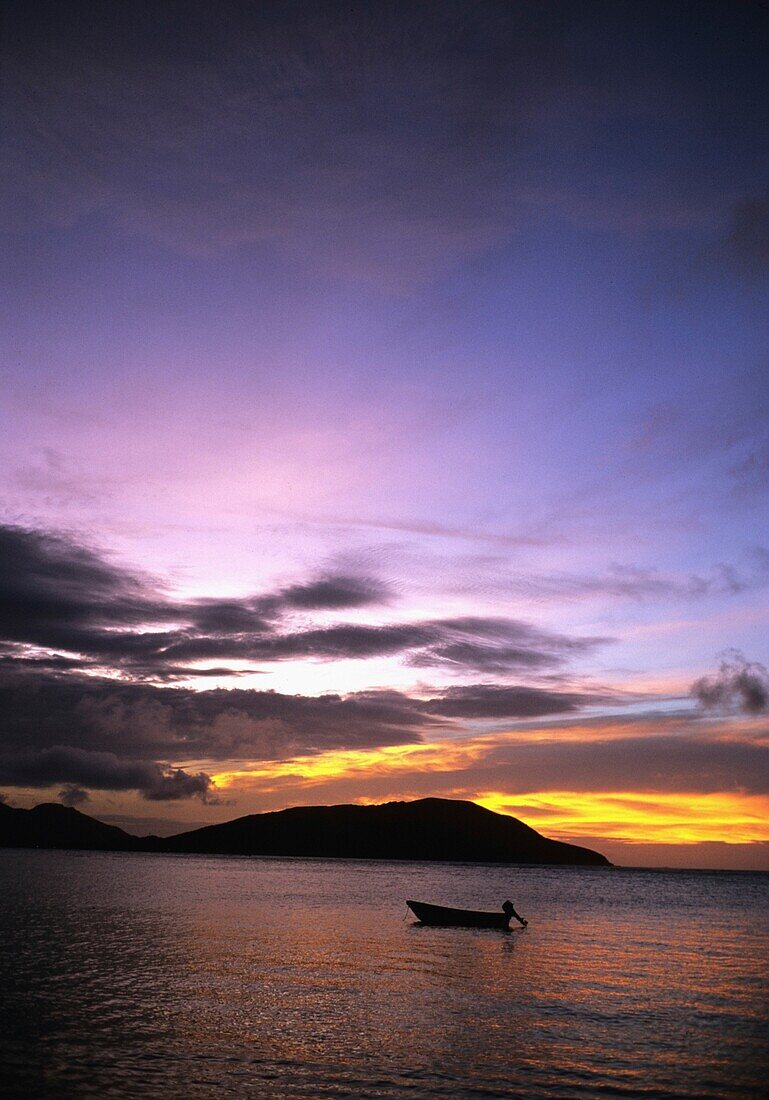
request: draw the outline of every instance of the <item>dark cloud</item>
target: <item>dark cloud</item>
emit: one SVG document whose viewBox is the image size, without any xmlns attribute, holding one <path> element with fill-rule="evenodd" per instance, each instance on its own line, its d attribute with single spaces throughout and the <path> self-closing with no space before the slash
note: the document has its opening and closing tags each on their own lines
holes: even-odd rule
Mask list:
<svg viewBox="0 0 769 1100">
<path fill-rule="evenodd" d="M 20 656 L 18 648 L 0 645 L 0 669 L 4 668 L 18 672 L 40 672 L 49 671 L 54 672 L 75 671 L 81 668 L 83 663 L 81 659 L 64 657 L 59 655 L 50 655 L 35 657 Z"/>
<path fill-rule="evenodd" d="M 236 690 L 196 691 L 143 684 L 71 678 L 18 678 L 0 687 L 2 718 L 0 745 L 0 783 L 11 786 L 44 787 L 56 784 L 103 790 L 137 790 L 149 801 L 170 801 L 196 796 L 209 803 L 217 801 L 209 776 L 162 762 L 175 759 L 279 759 L 300 753 L 312 753 L 335 748 L 364 748 L 419 740 L 419 730 L 434 721 L 398 693 L 344 698 L 336 695 L 316 697 L 288 696 L 276 693 Z"/>
<path fill-rule="evenodd" d="M 384 602 L 388 599 L 389 593 L 385 585 L 371 578 L 348 575 L 327 575 L 308 583 L 290 586 L 282 590 L 280 597 L 281 601 L 285 606 L 304 610 L 314 610 L 356 608 Z"/>
<path fill-rule="evenodd" d="M 0 757 L 0 782 L 10 786 L 46 787 L 59 783 L 66 784 L 64 793 L 86 787 L 102 790 L 137 790 L 147 799 L 153 801 L 171 801 L 196 796 L 206 802 L 214 789 L 210 777 L 201 772 L 194 775 L 188 774 L 182 769 L 147 761 L 122 760 L 111 752 L 93 752 L 70 746 L 57 746 L 35 752 L 3 753 Z"/>
<path fill-rule="evenodd" d="M 153 802 L 195 797 L 214 801 L 209 775 L 179 765 L 200 760 L 273 760 L 334 749 L 362 749 L 419 741 L 425 731 L 458 719 L 520 718 L 572 712 L 592 699 L 579 693 L 489 684 L 438 691 L 426 700 L 387 690 L 311 697 L 242 689 L 196 690 L 158 685 L 177 676 L 227 674 L 225 663 L 198 670 L 187 663 L 201 660 L 270 662 L 305 659 L 324 660 L 397 656 L 414 665 L 490 675 L 553 668 L 593 648 L 601 640 L 572 638 L 514 620 L 474 616 L 384 624 L 344 623 L 313 625 L 313 614 L 385 603 L 389 592 L 374 579 L 349 573 L 329 574 L 246 598 L 172 601 L 152 579 L 122 568 L 64 536 L 7 527 L 0 530 L 0 782 L 22 786 L 62 785 L 62 798 L 77 799 L 79 789 L 136 790 Z"/>
<path fill-rule="evenodd" d="M 453 719 L 528 717 L 571 712 L 594 699 L 572 693 L 488 685 L 452 689 L 423 701 L 391 690 L 311 697 L 239 689 L 204 691 L 82 678 L 22 678 L 0 686 L 0 707 L 3 713 L 0 782 L 10 785 L 46 786 L 58 783 L 107 790 L 140 790 L 150 801 L 196 796 L 212 801 L 213 793 L 205 773 L 192 774 L 159 760 L 273 760 L 337 749 L 363 749 L 421 741 L 423 733 Z"/>
<path fill-rule="evenodd" d="M 287 586 L 277 592 L 243 599 L 199 599 L 179 609 L 196 630 L 204 634 L 213 635 L 221 634 L 246 636 L 269 632 L 273 627 L 275 619 L 288 612 L 342 610 L 386 603 L 390 592 L 384 584 L 372 578 L 345 574 L 327 574 L 306 582 Z"/>
<path fill-rule="evenodd" d="M 0 525 L 0 638 L 7 641 L 19 641 L 47 645 L 55 638 L 63 645 L 74 637 L 86 641 L 93 629 L 124 627 L 158 620 L 168 616 L 168 607 L 148 580 L 125 569 L 117 569 L 92 550 L 60 535 Z"/>
<path fill-rule="evenodd" d="M 328 660 L 339 659 L 363 659 L 380 656 L 404 654 L 411 665 L 418 667 L 442 667 L 499 674 L 522 668 L 537 669 L 559 665 L 570 657 L 587 652 L 607 639 L 574 639 L 544 631 L 522 622 L 492 618 L 467 617 L 383 625 L 347 624 L 268 635 L 241 634 L 225 637 L 182 636 L 177 642 L 165 636 L 142 635 L 138 642 L 145 650 L 145 659 L 172 662 L 230 658 L 269 661 L 309 658 Z"/>
<path fill-rule="evenodd" d="M 289 660 L 337 660 L 397 656 L 412 666 L 502 678 L 525 670 L 540 672 L 591 651 L 606 638 L 569 638 L 516 620 L 488 617 L 463 617 L 395 623 L 341 623 L 313 625 L 312 614 L 385 603 L 390 595 L 386 587 L 371 577 L 331 573 L 267 593 L 232 599 L 171 600 L 153 579 L 117 566 L 93 550 L 61 535 L 0 526 L 0 667 L 30 674 L 110 668 L 135 680 L 173 681 L 179 678 L 244 675 L 244 669 L 230 670 L 225 662 L 234 661 L 260 665 Z M 523 586 L 563 598 L 596 592 L 636 597 L 669 595 L 676 589 L 690 595 L 740 591 L 767 582 L 769 557 L 756 549 L 750 578 L 725 564 L 707 579 L 693 577 L 677 581 L 648 570 L 617 568 L 604 578 L 532 578 Z"/>
<path fill-rule="evenodd" d="M 426 701 L 423 706 L 428 713 L 448 717 L 487 719 L 539 717 L 573 712 L 586 705 L 598 702 L 598 697 L 578 693 L 560 692 L 528 687 L 481 684 L 469 686 L 458 686 L 447 689 L 439 696 Z"/>
<path fill-rule="evenodd" d="M 755 715 L 769 712 L 769 673 L 764 666 L 756 662 L 748 662 L 739 651 L 731 651 L 721 664 L 717 674 L 699 679 L 692 686 L 691 690 L 694 697 L 704 709 Z"/>
<path fill-rule="evenodd" d="M 58 798 L 63 805 L 70 807 L 74 807 L 82 804 L 90 799 L 89 792 L 74 784 L 68 784 L 58 792 Z"/>
<path fill-rule="evenodd" d="M 275 692 L 236 689 L 204 691 L 90 678 L 17 678 L 0 686 L 2 745 L 6 751 L 42 750 L 64 743 L 91 752 L 112 752 L 122 759 L 154 760 L 225 759 L 278 759 L 289 755 L 343 748 L 354 749 L 419 740 L 419 731 L 435 722 L 406 696 L 388 692 L 353 695 L 293 696 Z"/>
<path fill-rule="evenodd" d="M 414 667 L 442 667 L 459 672 L 476 671 L 499 675 L 522 669 L 540 669 L 557 666 L 572 657 L 589 651 L 608 640 L 599 638 L 575 639 L 540 630 L 526 623 L 492 618 L 467 617 L 447 620 L 429 620 L 412 623 L 379 625 L 345 624 L 293 632 L 225 637 L 185 637 L 177 641 L 161 636 L 142 636 L 139 645 L 145 648 L 144 660 L 154 659 L 157 663 L 217 659 L 245 659 L 268 662 L 295 659 L 365 659 L 378 656 L 401 655 Z"/>
<path fill-rule="evenodd" d="M 184 661 L 214 658 L 249 659 L 267 661 L 276 661 L 308 657 L 326 659 L 363 658 L 403 652 L 427 643 L 431 633 L 418 624 L 386 626 L 371 626 L 352 624 L 265 635 L 243 634 L 227 637 L 183 637 L 178 641 L 165 641 L 155 650 L 159 660 Z"/>
<path fill-rule="evenodd" d="M 7 750 L 42 749 L 66 742 L 88 750 L 141 758 L 190 759 L 214 758 L 276 759 L 290 755 L 334 749 L 359 749 L 413 741 L 442 718 L 497 718 L 530 717 L 573 712 L 577 707 L 598 701 L 593 695 L 516 686 L 480 685 L 450 688 L 425 700 L 393 691 L 373 691 L 315 696 L 287 695 L 276 692 L 236 689 L 206 691 L 88 678 L 18 679 L 0 686 L 3 744 Z"/>
<path fill-rule="evenodd" d="M 469 670 L 495 674 L 503 674 L 522 669 L 538 669 L 558 666 L 570 658 L 587 652 L 608 640 L 604 638 L 572 638 L 542 630 L 522 621 L 492 618 L 462 617 L 437 621 L 424 627 L 435 630 L 433 637 L 410 657 L 409 663 L 418 667 L 443 667 L 458 670 Z"/>
<path fill-rule="evenodd" d="M 480 672 L 488 674 L 505 674 L 524 669 L 537 670 L 561 665 L 571 657 L 586 653 L 608 640 L 603 638 L 574 639 L 548 632 L 514 620 L 470 617 L 448 620 L 432 620 L 400 626 L 372 627 L 342 627 L 300 635 L 286 641 L 292 650 L 303 655 L 357 657 L 403 653 L 411 666 L 424 668 L 435 667 L 460 672 Z"/>
<path fill-rule="evenodd" d="M 322 632 L 275 635 L 276 624 L 292 613 L 351 608 L 382 602 L 388 597 L 386 587 L 372 578 L 329 574 L 270 593 L 238 599 L 202 599 L 184 602 L 170 600 L 152 579 L 113 564 L 95 551 L 61 535 L 7 526 L 0 528 L 0 663 L 20 668 L 65 669 L 73 666 L 73 657 L 59 653 L 29 653 L 29 647 L 80 654 L 80 660 L 168 678 L 192 674 L 193 670 L 177 666 L 179 659 L 254 657 L 265 661 L 306 653 L 326 657 L 345 650 L 344 627 L 324 638 Z M 366 646 L 364 627 L 357 638 L 349 638 L 348 649 L 362 653 L 387 651 L 393 644 L 384 635 Z M 205 670 L 201 675 L 226 672 L 222 668 Z"/>
<path fill-rule="evenodd" d="M 198 797 L 203 801 L 219 802 L 212 794 L 213 785 L 209 776 L 202 772 L 190 774 L 179 768 L 161 768 L 155 779 L 151 784 L 141 788 L 141 792 L 146 799 L 153 801 L 176 801 L 192 797 Z"/>
<path fill-rule="evenodd" d="M 215 599 L 200 599 L 193 604 L 180 610 L 181 616 L 186 616 L 194 628 L 204 634 L 231 634 L 236 635 L 271 630 L 272 610 L 265 609 L 264 602 L 258 599 L 227 600 Z"/>
<path fill-rule="evenodd" d="M 346 574 L 326 575 L 270 593 L 235 599 L 170 600 L 150 579 L 114 566 L 94 552 L 61 536 L 9 527 L 0 528 L 0 647 L 0 664 L 32 670 L 66 671 L 74 653 L 80 655 L 81 667 L 108 666 L 136 679 L 170 679 L 199 674 L 189 662 L 239 660 L 263 662 L 303 659 L 332 660 L 401 655 L 412 665 L 500 675 L 519 669 L 539 669 L 556 666 L 595 647 L 602 639 L 575 639 L 545 631 L 526 623 L 498 618 L 465 617 L 390 624 L 345 623 L 320 626 L 304 621 L 314 611 L 342 610 L 386 602 L 389 591 L 374 579 Z M 200 675 L 227 672 L 220 663 Z M 30 647 L 49 652 L 30 652 Z"/>
</svg>

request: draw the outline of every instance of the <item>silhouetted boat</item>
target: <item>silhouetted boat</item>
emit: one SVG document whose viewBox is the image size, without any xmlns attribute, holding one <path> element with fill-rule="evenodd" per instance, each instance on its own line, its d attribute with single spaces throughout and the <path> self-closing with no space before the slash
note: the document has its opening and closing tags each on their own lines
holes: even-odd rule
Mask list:
<svg viewBox="0 0 769 1100">
<path fill-rule="evenodd" d="M 512 908 L 498 912 L 475 911 L 441 906 L 407 899 L 407 904 L 421 923 L 436 926 L 455 926 L 508 929 L 510 920 L 514 912 Z"/>
</svg>

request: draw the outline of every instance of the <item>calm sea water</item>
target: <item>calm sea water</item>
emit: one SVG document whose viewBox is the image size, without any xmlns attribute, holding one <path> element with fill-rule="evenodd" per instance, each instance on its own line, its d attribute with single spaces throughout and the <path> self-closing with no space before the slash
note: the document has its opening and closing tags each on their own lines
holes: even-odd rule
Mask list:
<svg viewBox="0 0 769 1100">
<path fill-rule="evenodd" d="M 763 1097 L 769 1077 L 769 875 L 542 868 L 210 857 L 2 851 L 0 855 L 0 1093 L 11 1096 L 274 1097 Z M 463 906 L 496 908 L 509 895 L 531 925 L 510 933 L 420 927 L 405 917 L 405 897 Z"/>
</svg>

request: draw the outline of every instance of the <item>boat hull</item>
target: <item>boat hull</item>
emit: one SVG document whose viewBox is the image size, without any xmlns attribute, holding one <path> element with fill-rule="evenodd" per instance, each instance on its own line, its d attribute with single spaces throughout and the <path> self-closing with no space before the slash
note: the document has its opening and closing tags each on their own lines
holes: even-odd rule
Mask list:
<svg viewBox="0 0 769 1100">
<path fill-rule="evenodd" d="M 491 928 L 509 930 L 510 917 L 505 912 L 486 912 L 451 908 L 416 901 L 408 900 L 407 904 L 419 921 L 423 924 L 435 926 L 451 926 L 485 928 Z"/>
</svg>

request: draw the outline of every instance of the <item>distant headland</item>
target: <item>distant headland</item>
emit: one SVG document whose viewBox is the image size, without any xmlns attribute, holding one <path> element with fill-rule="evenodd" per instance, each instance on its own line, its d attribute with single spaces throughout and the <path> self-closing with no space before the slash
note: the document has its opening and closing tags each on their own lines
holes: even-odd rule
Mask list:
<svg viewBox="0 0 769 1100">
<path fill-rule="evenodd" d="M 28 810 L 12 808 L 0 802 L 0 847 L 28 847 L 169 853 L 223 854 L 365 859 L 603 866 L 612 865 L 603 855 L 590 849 L 546 838 L 516 818 L 490 811 L 469 801 L 432 798 L 365 806 L 351 805 L 302 807 L 251 815 L 167 837 L 137 837 L 60 804 L 46 803 Z"/>
</svg>

